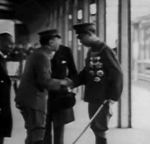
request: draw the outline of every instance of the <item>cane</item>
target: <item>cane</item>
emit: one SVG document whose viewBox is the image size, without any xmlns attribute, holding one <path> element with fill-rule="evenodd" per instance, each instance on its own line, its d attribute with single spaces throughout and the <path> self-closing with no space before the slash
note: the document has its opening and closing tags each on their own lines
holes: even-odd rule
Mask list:
<svg viewBox="0 0 150 144">
<path fill-rule="evenodd" d="M 98 109 L 90 120 L 86 127 L 85 127 L 81 133 L 75 140 L 72 144 L 75 144 L 84 133 L 90 125 L 95 118 L 101 110 L 103 106 L 107 103 L 107 101 L 106 99 Z"/>
</svg>

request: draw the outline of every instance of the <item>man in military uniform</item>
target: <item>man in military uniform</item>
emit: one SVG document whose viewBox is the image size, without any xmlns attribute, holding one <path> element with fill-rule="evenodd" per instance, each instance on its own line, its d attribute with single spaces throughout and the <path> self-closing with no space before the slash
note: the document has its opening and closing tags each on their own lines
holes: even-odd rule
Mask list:
<svg viewBox="0 0 150 144">
<path fill-rule="evenodd" d="M 58 107 L 60 106 L 59 103 L 62 94 L 59 90 L 59 92 L 51 90 L 49 90 L 48 107 L 48 112 L 46 128 L 45 136 L 44 140 L 44 144 L 52 144 L 52 135 L 54 136 L 54 144 L 63 144 L 64 134 L 64 125 L 73 121 L 74 121 L 74 117 L 73 108 L 63 109 L 63 107 Z M 68 47 L 61 45 L 61 37 L 59 34 L 57 29 L 54 29 L 50 30 L 52 37 L 50 41 L 51 41 L 51 46 L 56 47 L 56 50 L 54 55 L 51 61 L 52 67 L 52 78 L 59 79 L 63 79 L 67 77 L 71 78 L 77 74 L 77 72 L 73 58 L 71 51 L 72 50 Z M 53 131 L 54 133 L 52 134 L 52 124 L 53 126 Z"/>
<path fill-rule="evenodd" d="M 92 117 L 104 101 L 107 100 L 107 102 L 104 106 L 101 111 L 93 121 L 91 125 L 91 129 L 93 130 L 96 140 L 96 144 L 105 144 L 107 143 L 106 132 L 108 129 L 108 122 L 110 118 L 112 115 L 111 108 L 112 104 L 120 98 L 122 92 L 123 86 L 123 76 L 121 68 L 119 63 L 115 55 L 111 49 L 95 35 L 96 31 L 95 24 L 91 23 L 86 23 L 82 24 L 75 25 L 72 27 L 76 30 L 77 37 L 84 46 L 89 47 L 89 49 L 85 62 L 85 66 L 81 72 L 71 80 L 68 79 L 68 85 L 73 88 L 81 85 L 85 85 L 84 101 L 89 103 L 88 105 L 88 109 L 89 117 L 92 118 Z"/>
<path fill-rule="evenodd" d="M 11 35 L 8 33 L 1 33 L 0 36 L 0 144 L 3 144 L 4 141 L 4 137 L 11 137 L 12 127 L 12 116 L 10 104 L 10 97 L 11 81 L 8 75 L 6 67 L 6 61 L 7 55 L 12 49 L 13 48 L 12 45 L 13 40 L 12 39 L 12 35 Z"/>
<path fill-rule="evenodd" d="M 50 38 L 51 40 L 51 35 L 49 31 L 48 30 L 40 33 L 40 42 L 42 46 L 38 49 L 34 50 L 34 51 L 27 59 L 23 74 L 22 75 L 19 87 L 17 91 L 16 97 L 15 99 L 17 107 L 19 108 L 23 117 L 25 121 L 25 127 L 27 130 L 27 137 L 25 141 L 26 144 L 42 144 L 43 142 L 45 130 L 46 121 L 47 107 L 48 90 L 52 89 L 56 91 L 60 89 L 62 84 L 63 84 L 63 80 L 60 80 L 52 78 L 51 75 L 52 74 L 51 65 L 50 61 L 52 57 L 52 51 L 55 51 L 55 47 L 53 47 L 52 48 Z"/>
</svg>

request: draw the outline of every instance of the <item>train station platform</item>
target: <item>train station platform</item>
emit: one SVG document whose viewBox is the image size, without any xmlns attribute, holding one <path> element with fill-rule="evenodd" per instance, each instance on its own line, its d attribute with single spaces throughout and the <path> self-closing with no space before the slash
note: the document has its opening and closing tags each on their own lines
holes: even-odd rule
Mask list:
<svg viewBox="0 0 150 144">
<path fill-rule="evenodd" d="M 113 127 L 115 119 L 113 116 L 110 122 L 110 129 L 108 133 L 108 144 L 148 144 L 150 141 L 150 111 L 149 113 L 150 107 L 150 91 L 149 82 L 137 81 L 133 82 L 132 93 L 132 100 L 133 98 L 132 107 L 133 115 L 132 122 L 133 128 L 129 129 L 120 129 Z M 87 107 L 87 103 L 84 102 L 77 98 L 77 102 L 74 108 L 75 115 L 76 121 L 65 126 L 65 140 L 64 144 L 72 144 L 73 142 L 87 124 L 89 120 L 88 118 Z M 24 144 L 24 140 L 26 136 L 26 133 L 24 127 L 24 122 L 22 117 L 19 112 L 19 110 L 15 108 L 14 97 L 14 93 L 12 89 L 12 95 L 11 100 L 13 116 L 13 128 L 12 137 L 10 138 L 6 138 L 4 144 Z M 94 144 L 94 136 L 90 128 L 88 128 L 88 129 L 79 140 L 76 144 Z M 115 111 L 114 114 L 115 116 Z"/>
</svg>

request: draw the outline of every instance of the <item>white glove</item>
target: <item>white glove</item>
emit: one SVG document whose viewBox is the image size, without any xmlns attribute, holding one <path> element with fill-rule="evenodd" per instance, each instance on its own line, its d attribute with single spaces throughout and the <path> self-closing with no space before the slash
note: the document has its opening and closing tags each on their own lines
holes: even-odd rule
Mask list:
<svg viewBox="0 0 150 144">
<path fill-rule="evenodd" d="M 109 105 L 113 105 L 116 101 L 110 99 L 106 100 L 108 101 Z"/>
</svg>

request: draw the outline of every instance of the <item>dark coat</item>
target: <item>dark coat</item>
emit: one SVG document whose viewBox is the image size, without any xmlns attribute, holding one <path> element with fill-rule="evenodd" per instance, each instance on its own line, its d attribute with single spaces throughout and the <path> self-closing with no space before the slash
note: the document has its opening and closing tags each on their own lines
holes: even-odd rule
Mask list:
<svg viewBox="0 0 150 144">
<path fill-rule="evenodd" d="M 109 99 L 116 101 L 120 98 L 123 88 L 123 74 L 119 63 L 114 53 L 105 43 L 102 43 L 99 41 L 95 43 L 95 44 L 88 52 L 86 60 L 86 63 L 84 68 L 77 76 L 73 78 L 74 86 L 75 87 L 76 87 L 83 84 L 85 85 L 85 88 L 84 99 L 86 102 L 93 103 L 101 104 L 104 100 Z M 98 50 L 94 53 L 92 52 L 92 48 L 94 48 Z"/>
<path fill-rule="evenodd" d="M 52 77 L 54 78 L 61 79 L 65 79 L 63 78 L 68 77 L 70 78 L 76 75 L 77 73 L 76 67 L 75 65 L 71 51 L 71 49 L 65 46 L 60 45 L 59 49 L 58 50 L 55 54 L 52 60 L 51 59 L 52 69 Z M 53 101 L 57 99 L 60 95 L 57 93 L 59 92 L 49 91 L 49 96 L 50 94 L 49 101 L 49 108 L 50 112 L 52 115 L 54 124 L 59 125 L 61 125 L 74 121 L 74 115 L 73 110 L 72 108 L 64 110 L 56 110 L 54 104 L 53 106 Z"/>
<path fill-rule="evenodd" d="M 11 85 L 11 81 L 7 73 L 5 62 L 5 60 L 1 54 L 0 56 L 0 110 L 1 108 L 0 117 L 0 135 L 3 135 L 5 137 L 11 137 L 12 127 L 12 117 L 10 101 L 10 93 Z"/>
<path fill-rule="evenodd" d="M 41 112 L 47 113 L 47 104 L 48 90 L 51 89 L 56 89 L 54 90 L 60 89 L 60 80 L 52 79 L 51 76 L 51 68 L 50 57 L 50 53 L 48 53 L 48 49 L 42 47 L 40 48 L 35 50 L 27 59 L 24 70 L 23 74 L 22 74 L 20 83 L 19 87 L 17 91 L 15 100 L 17 104 L 21 105 L 28 106 L 36 110 L 43 111 Z"/>
<path fill-rule="evenodd" d="M 116 55 L 118 55 L 118 51 L 117 47 L 114 47 L 113 50 Z"/>
</svg>

